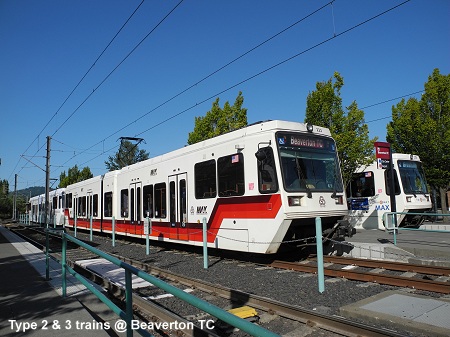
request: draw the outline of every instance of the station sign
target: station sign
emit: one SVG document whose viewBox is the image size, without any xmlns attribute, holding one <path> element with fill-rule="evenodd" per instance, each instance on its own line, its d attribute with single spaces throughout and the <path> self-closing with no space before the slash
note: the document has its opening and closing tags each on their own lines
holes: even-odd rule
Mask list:
<svg viewBox="0 0 450 337">
<path fill-rule="evenodd" d="M 378 169 L 386 169 L 389 167 L 391 154 L 391 150 L 390 143 L 384 142 L 375 142 L 374 144 L 375 148 L 375 152 L 377 161 L 377 165 Z"/>
</svg>

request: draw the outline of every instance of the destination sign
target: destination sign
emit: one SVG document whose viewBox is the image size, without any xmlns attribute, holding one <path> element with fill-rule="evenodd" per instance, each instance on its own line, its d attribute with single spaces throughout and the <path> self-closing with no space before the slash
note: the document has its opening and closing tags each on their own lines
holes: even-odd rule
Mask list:
<svg viewBox="0 0 450 337">
<path fill-rule="evenodd" d="M 278 145 L 284 147 L 297 147 L 304 148 L 325 149 L 329 149 L 334 150 L 334 144 L 332 140 L 327 139 L 320 137 L 309 136 L 300 134 L 277 134 Z"/>
<path fill-rule="evenodd" d="M 419 167 L 418 166 L 417 162 L 413 161 L 398 161 L 398 166 L 401 168 L 411 168 L 415 169 Z"/>
</svg>

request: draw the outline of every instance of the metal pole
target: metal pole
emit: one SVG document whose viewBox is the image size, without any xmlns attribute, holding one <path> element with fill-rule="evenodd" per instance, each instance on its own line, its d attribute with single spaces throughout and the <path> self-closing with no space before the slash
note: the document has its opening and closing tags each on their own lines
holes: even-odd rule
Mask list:
<svg viewBox="0 0 450 337">
<path fill-rule="evenodd" d="M 203 255 L 204 265 L 204 269 L 208 269 L 208 260 L 207 241 L 207 228 L 206 217 L 204 217 L 203 220 Z"/>
<path fill-rule="evenodd" d="M 391 213 L 392 215 L 393 222 L 394 228 L 393 234 L 394 242 L 395 247 L 397 243 L 396 237 L 397 233 L 398 230 L 397 229 L 396 215 L 395 213 Z"/>
<path fill-rule="evenodd" d="M 131 273 L 127 268 L 125 271 L 125 275 L 126 297 L 126 313 L 127 319 L 126 317 L 127 329 L 127 337 L 132 337 L 133 335 L 133 331 L 131 328 L 131 322 L 133 318 L 132 296 L 132 278 Z"/>
<path fill-rule="evenodd" d="M 15 180 L 14 191 L 13 208 L 13 220 L 17 220 L 16 216 L 17 212 L 17 174 L 15 174 Z"/>
<path fill-rule="evenodd" d="M 90 241 L 94 240 L 93 239 L 93 227 L 92 229 L 93 223 L 93 219 L 91 214 L 90 219 Z"/>
<path fill-rule="evenodd" d="M 47 135 L 47 145 L 46 166 L 46 176 L 45 197 L 45 209 L 44 221 L 48 226 L 48 222 L 49 202 L 49 198 L 50 178 L 50 143 L 51 137 Z"/>
<path fill-rule="evenodd" d="M 66 297 L 67 290 L 66 287 L 66 258 L 67 244 L 67 240 L 64 233 L 63 232 L 62 239 L 62 262 L 61 260 L 62 268 L 62 296 L 65 297 Z"/>
<path fill-rule="evenodd" d="M 396 212 L 396 191 L 395 189 L 396 185 L 395 183 L 394 166 L 392 154 L 392 148 L 389 143 L 389 162 L 390 160 L 389 167 L 390 171 L 389 174 L 390 178 L 389 180 L 390 198 L 391 210 L 392 212 Z M 394 234 L 397 230 L 397 218 L 395 214 L 394 217 Z"/>
<path fill-rule="evenodd" d="M 322 229 L 321 218 L 316 216 L 315 220 L 316 232 L 317 259 L 318 277 L 319 293 L 323 293 L 325 288 L 324 285 L 324 273 L 323 256 L 322 235 Z"/>
<path fill-rule="evenodd" d="M 151 220 L 147 217 L 144 225 L 144 229 L 146 237 L 146 255 L 149 255 L 150 251 L 149 241 L 149 237 L 151 230 Z"/>
<path fill-rule="evenodd" d="M 46 264 L 46 280 L 48 281 L 50 279 L 49 276 L 49 241 L 48 228 L 46 231 Z"/>
<path fill-rule="evenodd" d="M 115 217 L 112 217 L 112 247 L 115 247 Z"/>
</svg>

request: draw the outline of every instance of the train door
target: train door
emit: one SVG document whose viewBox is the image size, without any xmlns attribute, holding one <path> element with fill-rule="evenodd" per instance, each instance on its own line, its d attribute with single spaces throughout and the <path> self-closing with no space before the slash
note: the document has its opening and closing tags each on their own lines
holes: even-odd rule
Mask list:
<svg viewBox="0 0 450 337">
<path fill-rule="evenodd" d="M 188 222 L 187 214 L 187 190 L 186 173 L 170 176 L 169 179 L 169 205 L 170 223 L 169 238 L 173 239 L 184 240 L 188 240 L 188 230 L 187 226 Z"/>
<path fill-rule="evenodd" d="M 129 207 L 130 213 L 130 226 L 128 232 L 132 234 L 143 234 L 143 224 L 141 221 L 141 213 L 142 205 L 141 207 L 142 183 L 140 182 L 136 183 L 131 183 L 129 187 L 130 189 L 130 203 L 129 201 L 130 209 Z"/>
</svg>

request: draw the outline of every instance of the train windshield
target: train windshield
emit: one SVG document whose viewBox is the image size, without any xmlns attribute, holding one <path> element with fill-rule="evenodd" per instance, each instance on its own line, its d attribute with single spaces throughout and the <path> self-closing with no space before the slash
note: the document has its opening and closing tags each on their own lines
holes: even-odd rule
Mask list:
<svg viewBox="0 0 450 337">
<path fill-rule="evenodd" d="M 335 144 L 332 139 L 304 134 L 295 134 L 277 133 L 277 141 L 281 163 L 283 182 L 286 191 L 293 192 L 301 192 L 314 193 L 315 191 L 328 192 L 343 192 L 342 180 L 339 167 Z"/>
<path fill-rule="evenodd" d="M 422 167 L 421 162 L 405 160 L 398 160 L 398 165 L 403 188 L 405 194 L 424 194 L 428 193 L 427 185 L 424 173 Z"/>
</svg>

